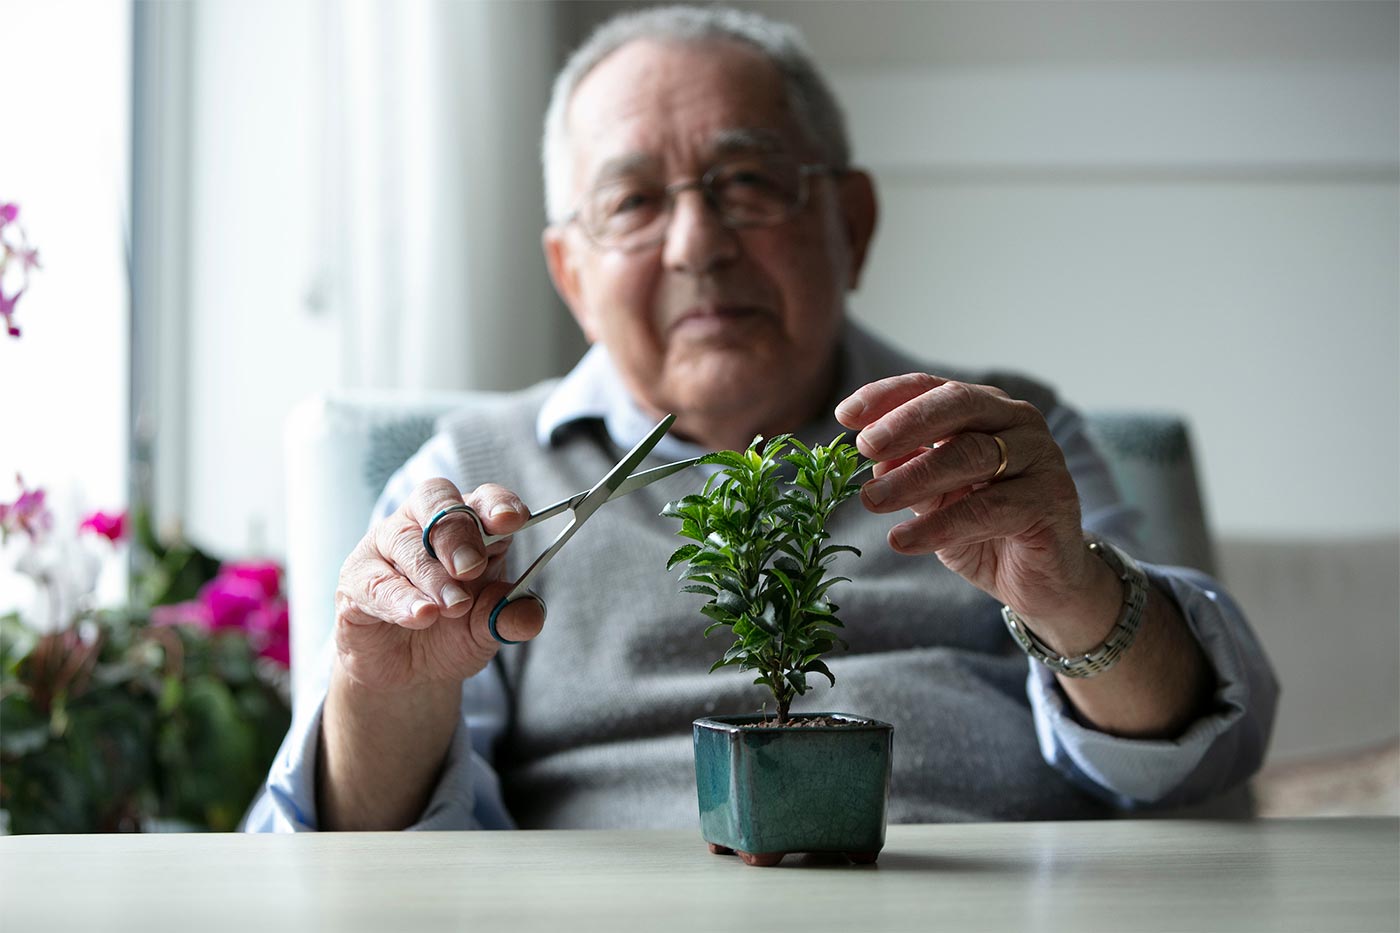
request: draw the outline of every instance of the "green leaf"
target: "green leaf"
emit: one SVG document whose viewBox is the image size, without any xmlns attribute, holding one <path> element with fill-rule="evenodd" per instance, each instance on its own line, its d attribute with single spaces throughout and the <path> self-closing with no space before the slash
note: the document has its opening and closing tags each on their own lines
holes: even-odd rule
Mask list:
<svg viewBox="0 0 1400 933">
<path fill-rule="evenodd" d="M 712 602 L 707 604 L 700 609 L 701 614 L 717 622 L 728 624 L 734 624 L 736 620 L 734 619 L 733 615 Z"/>
<path fill-rule="evenodd" d="M 666 567 L 669 572 L 677 563 L 688 560 L 700 551 L 700 546 L 697 544 L 689 544 L 681 547 L 672 553 L 668 559 Z"/>
<path fill-rule="evenodd" d="M 759 615 L 754 618 L 754 622 L 760 627 L 771 634 L 777 635 L 779 631 L 776 609 L 773 604 L 770 602 L 764 604 L 763 608 Z"/>
<path fill-rule="evenodd" d="M 748 603 L 743 597 L 727 589 L 719 592 L 716 598 L 716 603 L 719 608 L 736 616 L 743 614 L 748 608 Z"/>
<path fill-rule="evenodd" d="M 716 464 L 737 469 L 744 470 L 748 468 L 748 463 L 745 457 L 733 451 L 724 450 L 710 453 L 700 457 L 699 464 Z"/>
<path fill-rule="evenodd" d="M 813 659 L 806 663 L 801 669 L 807 673 L 818 673 L 828 678 L 832 687 L 836 684 L 834 676 L 825 663 L 818 659 Z"/>
<path fill-rule="evenodd" d="M 789 574 L 795 576 L 799 575 L 803 572 L 801 564 L 791 556 L 784 555 L 776 559 L 773 564 L 774 568 L 781 571 L 786 575 Z"/>
<path fill-rule="evenodd" d="M 730 562 L 728 557 L 722 553 L 709 549 L 701 548 L 694 553 L 689 559 L 692 564 L 700 566 L 727 566 Z"/>
<path fill-rule="evenodd" d="M 718 592 L 712 587 L 699 584 L 689 584 L 681 588 L 681 592 L 690 593 L 701 594 L 713 597 L 717 596 Z"/>
<path fill-rule="evenodd" d="M 857 558 L 861 556 L 861 552 L 857 547 L 846 545 L 830 545 L 823 548 L 819 553 L 818 560 L 823 561 L 827 558 L 843 552 L 854 554 Z"/>
<path fill-rule="evenodd" d="M 787 681 L 799 695 L 805 695 L 809 688 L 805 675 L 802 671 L 794 670 L 788 670 L 784 676 Z"/>
</svg>

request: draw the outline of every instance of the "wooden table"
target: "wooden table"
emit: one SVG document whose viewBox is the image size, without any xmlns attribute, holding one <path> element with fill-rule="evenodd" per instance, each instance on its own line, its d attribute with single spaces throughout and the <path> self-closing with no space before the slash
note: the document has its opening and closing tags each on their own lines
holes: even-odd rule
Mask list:
<svg viewBox="0 0 1400 933">
<path fill-rule="evenodd" d="M 1400 929 L 1400 819 L 1328 819 L 1245 822 L 1159 821 L 894 826 L 877 866 L 860 866 L 792 856 L 777 868 L 749 868 L 734 858 L 710 855 L 694 831 L 237 835 L 38 836 L 0 838 L 0 928 L 7 933 L 86 931 L 468 930 L 549 931 L 844 931 L 858 933 L 887 930 L 1352 931 Z"/>
</svg>

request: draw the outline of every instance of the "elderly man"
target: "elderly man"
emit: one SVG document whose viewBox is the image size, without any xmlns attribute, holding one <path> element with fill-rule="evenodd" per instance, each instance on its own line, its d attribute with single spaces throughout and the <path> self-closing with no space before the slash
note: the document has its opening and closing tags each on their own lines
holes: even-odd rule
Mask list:
<svg viewBox="0 0 1400 933">
<path fill-rule="evenodd" d="M 846 427 L 877 465 L 858 506 L 839 514 L 835 537 L 865 549 L 841 595 L 850 649 L 832 659 L 840 696 L 809 701 L 894 722 L 898 739 L 890 816 L 897 821 L 1083 817 L 1127 807 L 1195 802 L 1240 783 L 1261 763 L 1278 688 L 1240 612 L 1208 579 L 1187 570 L 1145 566 L 1145 602 L 1126 600 L 1121 559 L 1103 539 L 1132 548 L 1126 513 L 1078 418 L 1045 387 L 1017 376 L 964 373 L 907 357 L 862 331 L 846 318 L 844 296 L 858 284 L 877 219 L 872 178 L 853 167 L 837 105 L 790 28 L 734 10 L 669 8 L 629 15 L 603 26 L 570 60 L 556 82 L 543 144 L 550 219 L 543 241 L 551 278 L 593 346 L 567 377 L 457 414 L 388 484 L 371 528 L 341 569 L 334 642 L 322 703 L 305 703 L 247 823 L 258 830 L 695 825 L 689 722 L 701 714 L 752 710 L 760 699 L 744 675 L 705 673 L 712 658 L 695 610 L 663 570 L 675 528 L 655 516 L 664 502 L 696 484 L 684 473 L 606 507 L 551 565 L 540 587 L 550 612 L 531 599 L 513 603 L 498 618 L 504 649 L 488 630 L 490 610 L 552 531 L 530 529 L 486 548 L 473 521 L 455 514 L 432 528 L 433 561 L 421 545 L 422 530 L 444 506 L 469 503 L 491 533 L 514 533 L 537 504 L 589 486 L 666 411 L 678 416 L 656 456 L 672 459 L 784 432 L 824 442 Z M 1101 646 L 1135 630 L 1135 640 L 1116 658 Z M 1035 633 L 1024 653 L 1007 628 Z"/>
</svg>

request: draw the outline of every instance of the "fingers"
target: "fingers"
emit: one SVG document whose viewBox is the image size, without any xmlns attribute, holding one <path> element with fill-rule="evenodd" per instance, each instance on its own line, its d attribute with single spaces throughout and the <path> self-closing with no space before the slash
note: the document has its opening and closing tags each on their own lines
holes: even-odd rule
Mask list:
<svg viewBox="0 0 1400 933">
<path fill-rule="evenodd" d="M 1010 482 L 987 487 L 973 494 L 960 491 L 955 500 L 894 526 L 889 532 L 889 544 L 897 551 L 908 554 L 933 552 L 945 548 L 1019 535 L 1026 532 L 1030 518 L 1017 501 L 1018 497 Z"/>
<path fill-rule="evenodd" d="M 422 545 L 421 533 L 443 509 L 465 504 L 474 510 L 477 519 L 464 512 L 448 514 L 433 524 L 429 540 L 441 566 L 459 580 L 473 580 L 480 576 L 490 555 L 504 550 L 505 544 L 485 546 L 482 539 L 482 528 L 488 534 L 507 534 L 517 529 L 528 517 L 528 509 L 512 491 L 495 484 L 484 484 L 467 496 L 462 496 L 453 484 L 443 478 L 420 483 L 403 507 L 406 517 L 419 526 L 419 539 L 413 545 L 431 561 Z M 393 548 L 397 542 L 385 539 L 383 546 Z"/>
<path fill-rule="evenodd" d="M 374 550 L 371 538 L 367 535 L 342 569 L 336 600 L 337 617 L 356 626 L 386 622 L 412 629 L 424 629 L 444 615 L 463 616 L 469 611 L 473 602 L 470 593 L 438 567 L 439 585 L 435 592 L 416 585 L 398 567 L 385 559 Z M 422 576 L 428 576 L 426 565 Z"/>
<path fill-rule="evenodd" d="M 410 628 L 424 628 L 441 617 L 462 618 L 472 609 L 479 584 L 499 572 L 499 565 L 508 545 L 507 540 L 484 546 L 478 523 L 465 513 L 449 514 L 434 524 L 430 539 L 441 560 L 435 560 L 423 546 L 423 530 L 442 509 L 466 503 L 477 512 L 488 533 L 507 534 L 521 526 L 529 512 L 513 492 L 493 484 L 480 486 L 465 500 L 450 481 L 438 478 L 421 483 L 398 511 L 376 524 L 342 569 L 337 606 L 352 624 L 360 615 Z"/>
<path fill-rule="evenodd" d="M 864 386 L 838 405 L 836 415 L 844 426 L 861 429 L 856 441 L 860 453 L 874 460 L 889 460 L 965 431 L 974 430 L 997 433 L 1040 417 L 1038 411 L 1029 403 L 1011 399 L 999 388 L 951 381 L 927 374 L 916 373 L 887 378 Z"/>
<path fill-rule="evenodd" d="M 908 508 L 924 511 L 919 505 L 932 502 L 935 509 L 939 500 L 955 491 L 990 481 L 1001 466 L 1001 448 L 990 433 L 970 432 L 956 435 L 932 447 L 923 448 L 894 460 L 882 463 L 875 476 L 862 487 L 861 499 L 869 510 L 882 513 Z M 1029 429 L 1011 429 L 1000 434 L 1006 447 L 1006 468 L 998 479 L 1003 481 L 1025 473 L 1040 456 L 1045 440 Z"/>
<path fill-rule="evenodd" d="M 947 492 L 933 501 L 914 506 L 915 517 L 895 525 L 889 533 L 889 544 L 898 552 L 909 554 L 932 553 L 950 548 L 1015 537 L 1025 542 L 1061 540 L 1065 528 L 1077 532 L 1079 524 L 1078 502 L 1072 480 L 1067 473 L 1049 472 L 976 487 L 967 486 Z"/>
<path fill-rule="evenodd" d="M 512 602 L 502 609 L 497 618 L 497 633 L 504 639 L 517 642 L 529 641 L 539 635 L 543 627 L 546 613 L 544 605 L 534 597 L 526 596 Z M 470 618 L 474 638 L 495 645 L 497 644 L 490 634 L 489 627 L 490 615 L 499 601 L 512 589 L 513 584 L 504 581 L 487 584 L 482 590 Z"/>
</svg>

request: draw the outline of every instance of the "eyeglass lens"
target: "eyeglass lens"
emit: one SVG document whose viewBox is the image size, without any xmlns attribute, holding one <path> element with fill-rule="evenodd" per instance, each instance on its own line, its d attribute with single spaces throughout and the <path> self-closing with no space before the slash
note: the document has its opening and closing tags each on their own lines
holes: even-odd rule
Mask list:
<svg viewBox="0 0 1400 933">
<path fill-rule="evenodd" d="M 808 167 L 788 158 L 764 156 L 728 160 L 711 168 L 701 179 L 666 186 L 646 177 L 620 179 L 597 188 L 586 198 L 579 217 L 590 237 L 601 246 L 632 249 L 653 245 L 663 239 L 676 196 L 688 188 L 698 188 L 708 204 L 715 209 L 726 226 L 733 228 L 773 225 L 784 221 L 804 204 Z"/>
</svg>

